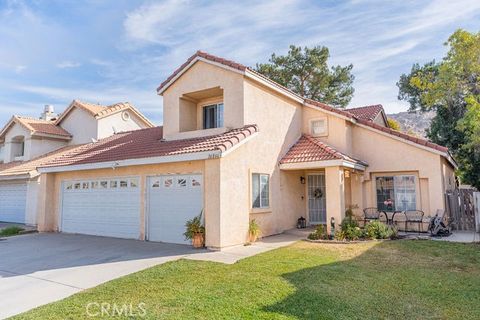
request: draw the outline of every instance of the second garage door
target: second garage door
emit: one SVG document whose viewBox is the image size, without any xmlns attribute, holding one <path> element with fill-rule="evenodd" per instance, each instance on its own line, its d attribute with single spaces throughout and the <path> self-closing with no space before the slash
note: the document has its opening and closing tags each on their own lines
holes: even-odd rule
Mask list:
<svg viewBox="0 0 480 320">
<path fill-rule="evenodd" d="M 185 225 L 186 221 L 200 214 L 203 209 L 203 184 L 202 175 L 198 174 L 193 174 L 189 175 L 171 175 L 152 177 L 148 178 L 148 221 L 147 219 L 148 240 L 154 241 L 185 244 L 189 242 L 184 239 Z"/>
<path fill-rule="evenodd" d="M 113 237 L 138 239 L 140 234 L 140 189 L 138 177 L 129 177 L 127 178 L 117 178 L 93 180 L 71 181 L 63 183 L 62 204 L 61 231 L 69 233 L 73 233 L 93 235 Z"/>
<path fill-rule="evenodd" d="M 0 221 L 5 222 L 21 223 L 25 223 L 25 215 L 26 203 L 27 187 L 26 183 L 7 183 L 0 183 Z"/>
</svg>

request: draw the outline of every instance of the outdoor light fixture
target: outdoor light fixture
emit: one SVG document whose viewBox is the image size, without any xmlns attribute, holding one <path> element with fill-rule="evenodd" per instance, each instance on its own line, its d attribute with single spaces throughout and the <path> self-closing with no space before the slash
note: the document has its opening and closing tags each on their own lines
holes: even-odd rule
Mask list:
<svg viewBox="0 0 480 320">
<path fill-rule="evenodd" d="M 305 177 L 301 176 L 300 179 L 301 184 L 305 184 Z"/>
</svg>

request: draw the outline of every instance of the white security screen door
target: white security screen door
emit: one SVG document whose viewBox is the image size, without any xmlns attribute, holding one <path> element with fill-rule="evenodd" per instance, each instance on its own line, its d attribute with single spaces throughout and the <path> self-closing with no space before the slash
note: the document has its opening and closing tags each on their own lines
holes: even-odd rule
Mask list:
<svg viewBox="0 0 480 320">
<path fill-rule="evenodd" d="M 325 175 L 322 173 L 318 174 L 311 174 L 307 176 L 308 202 L 309 224 L 326 224 L 326 198 Z"/>
</svg>

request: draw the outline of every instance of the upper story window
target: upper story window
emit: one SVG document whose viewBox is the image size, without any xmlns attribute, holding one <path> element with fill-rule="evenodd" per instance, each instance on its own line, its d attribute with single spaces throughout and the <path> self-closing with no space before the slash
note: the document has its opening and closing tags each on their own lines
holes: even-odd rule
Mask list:
<svg viewBox="0 0 480 320">
<path fill-rule="evenodd" d="M 310 134 L 313 136 L 324 136 L 328 134 L 327 119 L 328 118 L 320 118 L 318 119 L 314 119 L 310 121 Z"/>
<path fill-rule="evenodd" d="M 203 109 L 203 129 L 217 128 L 221 128 L 224 124 L 223 117 L 224 106 L 223 103 L 217 103 L 219 104 L 215 104 L 204 106 Z"/>
</svg>

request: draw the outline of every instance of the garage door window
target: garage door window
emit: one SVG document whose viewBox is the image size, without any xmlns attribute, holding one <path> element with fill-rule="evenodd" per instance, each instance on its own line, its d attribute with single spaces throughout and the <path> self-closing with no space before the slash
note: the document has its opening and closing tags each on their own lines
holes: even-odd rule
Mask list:
<svg viewBox="0 0 480 320">
<path fill-rule="evenodd" d="M 192 187 L 200 187 L 201 185 L 200 181 L 194 178 L 193 177 L 191 181 L 192 183 Z"/>
<path fill-rule="evenodd" d="M 170 188 L 173 184 L 173 179 L 171 178 L 166 178 L 164 181 L 164 187 L 166 188 Z"/>
<path fill-rule="evenodd" d="M 89 189 L 89 187 L 90 183 L 88 182 L 83 182 L 82 185 L 82 189 Z"/>
<path fill-rule="evenodd" d="M 127 188 L 128 186 L 128 181 L 124 180 L 121 180 L 120 183 L 120 188 Z"/>
<path fill-rule="evenodd" d="M 114 180 L 113 180 L 111 181 L 110 182 L 110 188 L 117 188 L 118 184 L 118 181 Z"/>
<path fill-rule="evenodd" d="M 186 179 L 182 178 L 181 178 L 177 180 L 178 186 L 181 187 L 185 187 L 187 186 L 187 182 Z"/>
<path fill-rule="evenodd" d="M 106 181 L 101 181 L 100 184 L 101 188 L 105 189 L 108 188 L 108 182 Z"/>
<path fill-rule="evenodd" d="M 135 188 L 139 187 L 138 186 L 138 180 L 136 179 L 132 179 L 130 182 L 130 187 Z"/>
<path fill-rule="evenodd" d="M 79 183 L 75 183 L 74 185 L 74 189 L 78 190 L 79 189 L 81 188 L 81 184 Z"/>
</svg>

